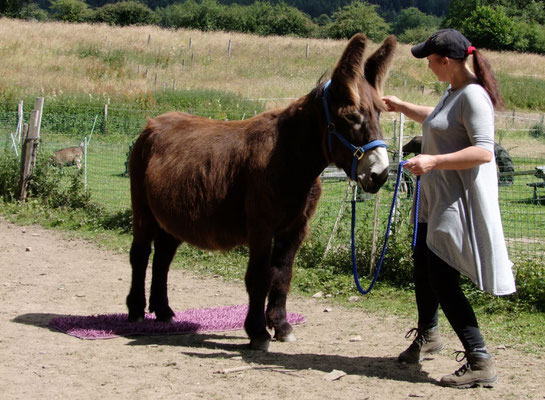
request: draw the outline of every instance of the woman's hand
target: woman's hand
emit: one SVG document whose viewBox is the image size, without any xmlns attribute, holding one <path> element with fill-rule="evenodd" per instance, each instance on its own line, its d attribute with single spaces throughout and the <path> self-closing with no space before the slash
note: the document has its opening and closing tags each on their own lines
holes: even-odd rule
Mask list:
<svg viewBox="0 0 545 400">
<path fill-rule="evenodd" d="M 403 103 L 400 99 L 395 96 L 385 96 L 381 99 L 385 104 L 389 112 L 401 112 L 401 104 Z"/>
<path fill-rule="evenodd" d="M 437 157 L 432 155 L 421 154 L 414 157 L 409 160 L 404 164 L 404 168 L 406 168 L 415 175 L 422 175 L 429 172 L 434 169 L 437 165 Z"/>
<path fill-rule="evenodd" d="M 469 146 L 459 151 L 451 153 L 434 155 L 422 154 L 416 156 L 407 161 L 403 166 L 416 175 L 422 175 L 429 172 L 434 169 L 449 170 L 458 170 L 472 168 L 491 161 L 494 156 L 492 152 L 482 148 L 474 146 Z"/>
<path fill-rule="evenodd" d="M 421 123 L 430 115 L 434 108 L 433 107 L 423 106 L 418 105 L 403 101 L 395 96 L 383 96 L 382 100 L 386 106 L 387 110 L 391 112 L 399 112 L 405 114 L 409 118 L 417 122 Z"/>
</svg>

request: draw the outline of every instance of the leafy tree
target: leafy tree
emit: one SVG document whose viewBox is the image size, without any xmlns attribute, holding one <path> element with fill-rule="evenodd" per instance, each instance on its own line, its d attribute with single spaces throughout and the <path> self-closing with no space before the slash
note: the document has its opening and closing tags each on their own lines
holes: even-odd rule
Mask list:
<svg viewBox="0 0 545 400">
<path fill-rule="evenodd" d="M 49 19 L 49 15 L 46 10 L 41 9 L 37 3 L 30 3 L 22 8 L 19 13 L 18 17 L 27 20 L 47 21 Z"/>
<path fill-rule="evenodd" d="M 320 16 L 314 19 L 314 23 L 318 24 L 317 25 L 322 27 L 331 24 L 331 18 L 326 14 L 321 14 Z"/>
<path fill-rule="evenodd" d="M 311 36 L 314 30 L 314 25 L 311 20 L 310 17 L 293 7 L 289 6 L 285 3 L 281 3 L 273 7 L 270 7 L 263 15 L 257 15 L 258 27 L 258 34 L 265 35 L 290 35 L 304 37 Z"/>
<path fill-rule="evenodd" d="M 487 5 L 493 7 L 503 7 L 504 10 L 507 16 L 512 17 L 517 17 L 518 21 L 529 22 L 535 22 L 539 24 L 545 24 L 545 5 L 543 1 L 527 0 L 482 0 L 481 6 Z"/>
<path fill-rule="evenodd" d="M 474 46 L 487 48 L 493 50 L 500 50 L 510 48 L 513 42 L 514 25 L 513 20 L 506 15 L 501 7 L 494 8 L 489 6 L 478 6 L 468 19 L 463 22 L 461 30 L 464 35 L 471 40 Z"/>
<path fill-rule="evenodd" d="M 519 19 L 514 25 L 514 31 L 513 35 L 514 37 L 513 48 L 515 51 L 545 54 L 545 30 L 543 26 L 533 22 L 527 22 Z"/>
<path fill-rule="evenodd" d="M 423 28 L 428 30 L 432 30 L 438 28 L 440 24 L 440 18 L 428 15 L 427 15 L 415 7 L 411 7 L 401 11 L 394 19 L 391 25 L 393 34 L 399 35 L 408 30 L 413 30 L 419 28 Z"/>
<path fill-rule="evenodd" d="M 158 9 L 157 13 L 163 26 L 174 28 L 186 28 L 199 29 L 198 14 L 199 5 L 194 0 L 187 0 L 183 3 L 177 3 L 166 7 L 162 9 Z"/>
<path fill-rule="evenodd" d="M 162 26 L 177 28 L 183 27 L 207 31 L 216 30 L 234 31 L 264 35 L 291 35 L 307 37 L 312 35 L 316 27 L 308 16 L 295 8 L 283 3 L 274 6 L 265 2 L 257 2 L 248 6 L 242 6 L 235 4 L 228 6 L 223 6 L 215 0 L 203 0 L 200 4 L 192 0 L 187 0 L 183 3 L 179 3 L 157 10 Z"/>
<path fill-rule="evenodd" d="M 334 38 L 349 38 L 359 32 L 366 34 L 372 41 L 381 41 L 387 34 L 390 28 L 383 18 L 378 15 L 377 10 L 378 6 L 369 4 L 368 2 L 356 1 L 338 10 L 332 15 L 333 23 L 327 28 L 327 36 Z"/>
<path fill-rule="evenodd" d="M 424 41 L 435 32 L 439 29 L 435 27 L 433 28 L 419 27 L 416 28 L 408 29 L 398 36 L 397 35 L 397 39 L 402 43 L 407 43 L 416 44 Z"/>
<path fill-rule="evenodd" d="M 470 18 L 472 14 L 476 9 L 478 5 L 480 0 L 451 0 L 450 2 L 448 15 L 443 22 L 444 27 L 456 29 L 461 30 L 463 24 L 466 19 Z"/>
<path fill-rule="evenodd" d="M 105 22 L 111 25 L 118 25 L 122 26 L 135 25 L 148 25 L 158 22 L 158 16 L 149 7 L 137 1 L 130 0 L 128 1 L 122 1 L 112 4 L 107 4 L 96 10 L 95 19 L 98 22 Z"/>
<path fill-rule="evenodd" d="M 0 0 L 0 16 L 13 17 L 19 17 L 20 12 L 33 1 L 31 0 Z"/>
<path fill-rule="evenodd" d="M 90 20 L 92 14 L 92 10 L 90 10 L 88 5 L 82 0 L 51 0 L 51 9 L 53 12 L 54 18 L 61 21 L 70 22 L 84 22 Z"/>
</svg>

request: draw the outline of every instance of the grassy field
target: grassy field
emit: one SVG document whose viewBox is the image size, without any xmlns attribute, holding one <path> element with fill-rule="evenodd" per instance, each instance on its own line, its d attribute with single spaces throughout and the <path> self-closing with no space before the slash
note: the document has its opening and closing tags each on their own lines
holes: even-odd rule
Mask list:
<svg viewBox="0 0 545 400">
<path fill-rule="evenodd" d="M 160 88 L 193 89 L 213 89 L 237 94 L 244 98 L 275 98 L 268 103 L 270 107 L 286 102 L 281 99 L 298 97 L 310 91 L 323 73 L 331 71 L 347 41 L 307 39 L 284 37 L 261 37 L 234 33 L 181 30 L 167 30 L 149 26 L 124 28 L 101 25 L 27 22 L 2 18 L 0 22 L 0 56 L 2 60 L 0 90 L 4 99 L 41 95 L 52 101 L 68 94 L 83 94 L 92 99 L 126 100 L 132 103 L 145 103 L 150 92 Z M 425 104 L 434 104 L 444 87 L 436 83 L 434 75 L 427 69 L 425 60 L 418 60 L 410 56 L 410 45 L 399 45 L 386 90 L 407 100 Z M 545 74 L 545 56 L 485 51 L 499 77 L 509 77 L 507 89 L 518 85 L 534 87 L 532 93 L 539 94 Z M 534 105 L 534 110 L 545 111 L 545 100 Z M 231 58 L 227 52 L 229 40 L 232 44 Z M 369 42 L 369 52 L 376 48 L 377 44 Z M 306 58 L 306 46 L 311 50 Z"/>
</svg>

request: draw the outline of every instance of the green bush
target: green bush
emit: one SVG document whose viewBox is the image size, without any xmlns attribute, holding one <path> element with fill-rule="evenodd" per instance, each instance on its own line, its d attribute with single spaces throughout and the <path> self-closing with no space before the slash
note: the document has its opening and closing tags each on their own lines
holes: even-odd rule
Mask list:
<svg viewBox="0 0 545 400">
<path fill-rule="evenodd" d="M 517 286 L 517 290 L 516 297 L 524 303 L 540 311 L 545 312 L 545 265 L 532 260 L 527 260 L 524 262 L 518 264 L 515 270 L 515 278 Z"/>
<path fill-rule="evenodd" d="M 355 34 L 361 32 L 365 33 L 370 39 L 376 42 L 380 42 L 385 38 L 389 31 L 390 27 L 377 12 L 378 6 L 369 4 L 368 2 L 356 1 L 338 10 L 332 16 L 333 23 L 326 28 L 327 36 L 332 38 L 341 39 L 346 39 L 351 37 Z"/>
<path fill-rule="evenodd" d="M 8 202 L 16 199 L 17 192 L 20 174 L 20 163 L 8 140 L 4 149 L 0 150 L 0 195 L 3 201 Z"/>
<path fill-rule="evenodd" d="M 48 207 L 53 208 L 63 207 L 73 209 L 92 208 L 89 192 L 84 192 L 83 181 L 83 171 L 74 167 L 60 168 L 50 161 L 51 154 L 38 151 L 38 155 L 33 173 L 29 182 L 27 199 L 35 199 Z M 0 154 L 0 196 L 6 202 L 16 201 L 17 190 L 20 178 L 20 164 L 12 149 L 7 146 Z"/>
<path fill-rule="evenodd" d="M 541 54 L 545 53 L 545 30 L 543 26 L 536 23 L 530 23 L 521 20 L 517 20 L 515 25 L 513 34 L 514 38 L 513 46 L 513 50 L 521 52 L 531 52 Z"/>
<path fill-rule="evenodd" d="M 0 16 L 12 17 L 20 17 L 20 13 L 27 7 L 32 4 L 32 0 L 2 0 L 0 3 Z"/>
<path fill-rule="evenodd" d="M 137 1 L 130 0 L 128 1 L 122 1 L 111 4 L 107 4 L 95 11 L 95 21 L 100 22 L 104 22 L 113 25 L 127 26 L 130 25 L 150 25 L 158 22 L 159 19 L 155 12 L 145 5 Z"/>
<path fill-rule="evenodd" d="M 440 20 L 438 17 L 427 15 L 419 10 L 415 7 L 409 7 L 409 8 L 401 10 L 397 16 L 393 20 L 391 25 L 393 34 L 398 35 L 399 37 L 408 31 L 427 31 L 432 33 L 437 30 L 440 24 Z M 426 37 L 420 41 L 424 40 L 428 37 Z"/>
<path fill-rule="evenodd" d="M 18 18 L 27 20 L 46 21 L 49 19 L 49 15 L 46 10 L 41 9 L 36 3 L 32 3 L 23 7 L 18 14 Z"/>
<path fill-rule="evenodd" d="M 176 28 L 188 28 L 206 31 L 218 30 L 233 31 L 263 35 L 289 35 L 303 37 L 308 37 L 313 35 L 318 28 L 308 16 L 297 9 L 284 3 L 273 5 L 269 3 L 259 1 L 247 6 L 242 6 L 235 4 L 228 6 L 220 4 L 215 0 L 203 0 L 200 4 L 192 0 L 187 0 L 182 3 L 176 3 L 157 10 L 162 26 Z"/>
<path fill-rule="evenodd" d="M 74 23 L 81 22 L 85 22 L 91 20 L 93 13 L 87 4 L 82 0 L 51 0 L 51 7 L 50 7 L 53 12 L 54 18 L 61 21 Z"/>
<path fill-rule="evenodd" d="M 425 41 L 432 34 L 437 30 L 436 28 L 419 27 L 412 29 L 408 29 L 398 36 L 399 42 L 404 43 L 416 44 Z"/>
<path fill-rule="evenodd" d="M 501 7 L 479 6 L 472 12 L 470 17 L 462 23 L 461 31 L 476 47 L 487 48 L 491 50 L 498 50 L 511 48 L 513 42 L 514 24 L 513 20 L 507 16 Z"/>
<path fill-rule="evenodd" d="M 530 135 L 536 138 L 545 138 L 545 125 L 543 121 L 542 119 L 542 121 L 538 123 L 533 126 L 530 131 Z"/>
<path fill-rule="evenodd" d="M 72 209 L 85 208 L 90 206 L 90 193 L 84 191 L 83 176 L 83 170 L 75 167 L 59 167 L 50 161 L 50 155 L 43 152 L 37 153 L 39 154 L 32 178 L 29 185 L 29 197 L 38 199 L 44 204 L 52 208 L 66 207 Z"/>
</svg>

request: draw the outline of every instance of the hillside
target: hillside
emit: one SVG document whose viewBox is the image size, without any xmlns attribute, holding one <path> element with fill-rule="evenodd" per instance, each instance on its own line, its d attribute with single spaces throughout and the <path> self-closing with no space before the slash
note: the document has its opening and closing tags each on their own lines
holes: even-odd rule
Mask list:
<svg viewBox="0 0 545 400">
<path fill-rule="evenodd" d="M 79 94 L 131 101 L 137 101 L 151 92 L 162 88 L 191 89 L 211 89 L 236 93 L 245 98 L 274 98 L 279 99 L 299 97 L 312 89 L 322 74 L 331 71 L 345 45 L 345 41 L 256 36 L 221 32 L 206 33 L 189 30 L 167 30 L 153 26 L 127 27 L 123 28 L 97 24 L 69 24 L 57 22 L 41 23 L 6 19 L 0 20 L 0 34 L 3 38 L 0 50 L 2 79 L 0 87 L 2 101 L 16 101 L 19 97 L 42 95 L 51 98 L 69 94 Z M 410 54 L 410 46 L 399 44 L 386 91 L 420 103 L 433 104 L 443 89 L 437 82 L 422 60 L 414 59 Z M 500 79 L 508 79 L 517 86 L 517 80 L 521 78 L 520 85 L 529 85 L 528 90 L 521 86 L 521 97 L 529 96 L 539 90 L 545 79 L 545 57 L 540 55 L 485 51 Z M 545 111 L 538 105 L 534 111 Z M 369 43 L 370 50 L 377 44 Z M 231 46 L 230 58 L 228 52 L 229 42 Z"/>
</svg>

